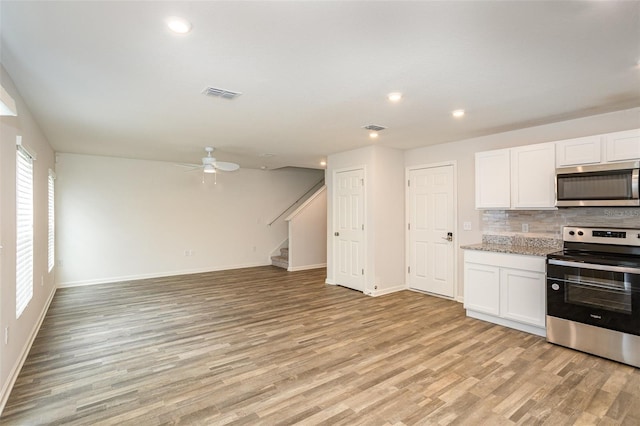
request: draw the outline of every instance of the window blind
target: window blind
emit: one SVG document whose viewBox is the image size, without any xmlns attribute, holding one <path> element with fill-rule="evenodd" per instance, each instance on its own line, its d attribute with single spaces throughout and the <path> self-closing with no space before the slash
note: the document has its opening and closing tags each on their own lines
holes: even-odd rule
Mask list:
<svg viewBox="0 0 640 426">
<path fill-rule="evenodd" d="M 48 177 L 48 271 L 51 272 L 55 263 L 55 206 L 54 201 L 55 189 L 54 184 L 55 176 L 54 174 L 50 169 Z"/>
<path fill-rule="evenodd" d="M 33 157 L 23 148 L 17 145 L 16 182 L 16 232 L 17 236 L 16 247 L 16 319 L 20 316 L 33 296 L 33 215 Z"/>
</svg>

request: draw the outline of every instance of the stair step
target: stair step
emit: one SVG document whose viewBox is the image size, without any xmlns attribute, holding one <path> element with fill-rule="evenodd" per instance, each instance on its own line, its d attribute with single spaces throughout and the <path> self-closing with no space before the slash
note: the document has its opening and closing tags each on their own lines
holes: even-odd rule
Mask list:
<svg viewBox="0 0 640 426">
<path fill-rule="evenodd" d="M 274 266 L 286 269 L 288 269 L 289 264 L 288 263 L 288 258 L 283 256 L 273 256 L 271 257 L 272 265 Z"/>
<path fill-rule="evenodd" d="M 283 257 L 284 257 L 288 259 L 289 248 L 287 247 L 279 249 L 281 253 L 280 256 Z"/>
</svg>

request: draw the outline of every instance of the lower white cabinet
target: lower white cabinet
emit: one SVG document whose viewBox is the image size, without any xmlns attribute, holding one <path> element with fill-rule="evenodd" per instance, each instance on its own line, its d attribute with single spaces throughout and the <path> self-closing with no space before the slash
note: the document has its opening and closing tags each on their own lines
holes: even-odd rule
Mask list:
<svg viewBox="0 0 640 426">
<path fill-rule="evenodd" d="M 546 336 L 545 321 L 546 316 L 545 289 L 546 282 L 545 271 L 545 257 L 530 256 L 470 250 L 465 250 L 464 279 L 464 306 L 469 316 L 542 336 Z"/>
</svg>

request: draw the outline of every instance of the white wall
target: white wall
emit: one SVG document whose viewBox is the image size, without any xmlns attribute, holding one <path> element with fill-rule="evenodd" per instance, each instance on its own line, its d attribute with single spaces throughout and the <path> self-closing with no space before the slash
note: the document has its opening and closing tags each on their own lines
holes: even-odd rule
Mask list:
<svg viewBox="0 0 640 426">
<path fill-rule="evenodd" d="M 317 268 L 326 266 L 327 244 L 327 195 L 326 186 L 323 186 L 288 217 L 289 255 L 289 271 L 294 271 Z"/>
<path fill-rule="evenodd" d="M 405 288 L 404 261 L 404 184 L 403 151 L 379 146 L 370 146 L 329 156 L 326 177 L 328 191 L 327 262 L 327 282 L 335 284 L 333 253 L 333 214 L 334 174 L 336 170 L 363 168 L 365 173 L 365 231 L 364 235 L 365 255 L 365 294 L 378 295 Z"/>
<path fill-rule="evenodd" d="M 173 163 L 70 154 L 58 154 L 57 171 L 58 263 L 57 282 L 60 287 L 270 264 L 269 254 L 287 238 L 287 225 L 282 218 L 269 228 L 269 223 L 321 179 L 324 171 L 292 168 L 270 171 L 243 169 L 228 173 L 218 173 L 216 185 L 208 174 L 203 185 L 201 171 L 187 172 Z"/>
<path fill-rule="evenodd" d="M 0 412 L 15 380 L 55 291 L 53 272 L 48 273 L 47 250 L 48 228 L 48 170 L 54 168 L 54 152 L 48 143 L 4 68 L 0 66 L 0 83 L 16 102 L 18 111 L 18 117 L 0 117 L 0 246 L 0 327 Z M 16 178 L 16 135 L 21 135 L 23 142 L 38 156 L 34 164 L 34 286 L 33 297 L 19 319 L 16 319 L 15 293 L 16 273 L 16 209 L 15 196 Z M 8 328 L 8 343 L 3 339 Z"/>
<path fill-rule="evenodd" d="M 456 228 L 458 246 L 482 242 L 482 211 L 475 210 L 475 170 L 474 153 L 476 152 L 566 139 L 631 129 L 640 127 L 640 108 L 633 109 L 540 126 L 449 143 L 409 150 L 405 152 L 405 166 L 412 166 L 456 160 L 458 173 L 458 221 Z M 457 293 L 460 299 L 463 295 L 463 250 L 457 249 L 458 280 Z M 472 231 L 464 231 L 462 225 L 466 220 L 472 223 Z"/>
</svg>

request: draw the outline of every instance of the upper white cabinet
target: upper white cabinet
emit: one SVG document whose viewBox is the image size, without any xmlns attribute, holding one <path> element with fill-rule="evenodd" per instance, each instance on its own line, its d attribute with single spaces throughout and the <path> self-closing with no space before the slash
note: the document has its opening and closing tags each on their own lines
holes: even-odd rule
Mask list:
<svg viewBox="0 0 640 426">
<path fill-rule="evenodd" d="M 510 198 L 510 176 L 511 172 L 510 165 L 510 149 L 503 149 L 476 153 L 475 158 L 476 203 L 476 208 L 493 209 L 501 209 L 510 208 L 511 203 Z"/>
<path fill-rule="evenodd" d="M 636 129 L 632 130 L 606 134 L 604 136 L 606 155 L 606 161 L 610 162 L 636 160 L 640 158 L 640 129 Z"/>
<path fill-rule="evenodd" d="M 515 209 L 543 209 L 555 207 L 555 145 L 551 143 L 538 144 L 523 146 L 511 149 L 511 207 Z"/>
<path fill-rule="evenodd" d="M 563 167 L 590 164 L 596 164 L 601 162 L 601 135 L 564 140 L 556 142 L 556 163 L 557 167 Z"/>
<path fill-rule="evenodd" d="M 476 208 L 481 209 L 548 209 L 555 208 L 555 191 L 554 187 L 555 167 L 555 146 L 552 142 L 513 148 L 476 153 Z"/>
<path fill-rule="evenodd" d="M 584 165 L 636 160 L 640 159 L 640 128 L 631 130 L 591 136 L 559 141 L 555 142 L 556 146 L 556 163 L 557 167 L 567 167 Z"/>
</svg>

